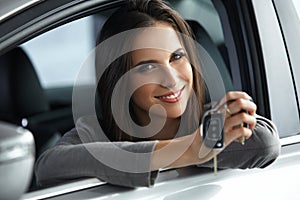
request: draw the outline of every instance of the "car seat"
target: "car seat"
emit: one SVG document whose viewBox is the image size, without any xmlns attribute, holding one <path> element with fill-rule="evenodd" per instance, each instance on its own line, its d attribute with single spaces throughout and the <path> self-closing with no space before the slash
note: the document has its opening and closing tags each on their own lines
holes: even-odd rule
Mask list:
<svg viewBox="0 0 300 200">
<path fill-rule="evenodd" d="M 213 41 L 207 32 L 200 24 L 200 23 L 194 20 L 186 20 L 186 21 L 192 30 L 193 33 L 195 37 L 196 42 L 198 42 L 207 52 L 215 63 L 218 69 L 223 80 L 224 86 L 226 91 L 234 90 L 233 89 L 232 78 L 223 58 L 217 46 Z"/>
<path fill-rule="evenodd" d="M 51 110 L 50 105 L 39 80 L 33 65 L 29 58 L 23 49 L 18 47 L 1 56 L 0 57 L 0 120 L 23 126 L 32 132 L 35 140 L 36 150 L 37 156 L 47 149 L 54 145 L 59 138 L 61 134 L 72 128 L 74 125 L 71 105 L 67 107 L 55 110 Z"/>
</svg>

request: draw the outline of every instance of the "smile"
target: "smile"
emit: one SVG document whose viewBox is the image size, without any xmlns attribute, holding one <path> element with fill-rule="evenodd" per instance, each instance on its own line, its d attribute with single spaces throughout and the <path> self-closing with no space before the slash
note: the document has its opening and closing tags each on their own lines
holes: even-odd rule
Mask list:
<svg viewBox="0 0 300 200">
<path fill-rule="evenodd" d="M 155 96 L 155 98 L 159 99 L 164 102 L 170 103 L 174 103 L 178 102 L 181 98 L 183 90 L 184 90 L 185 86 L 183 88 L 175 92 L 170 92 L 161 96 Z"/>
</svg>

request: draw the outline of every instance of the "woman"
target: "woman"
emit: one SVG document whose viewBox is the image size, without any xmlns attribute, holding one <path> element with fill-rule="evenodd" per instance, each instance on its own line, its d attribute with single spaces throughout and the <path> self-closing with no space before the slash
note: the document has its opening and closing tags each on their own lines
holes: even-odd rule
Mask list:
<svg viewBox="0 0 300 200">
<path fill-rule="evenodd" d="M 76 124 L 76 128 L 65 134 L 58 144 L 44 153 L 38 160 L 36 164 L 36 175 L 38 183 L 46 185 L 81 177 L 96 177 L 109 183 L 131 187 L 153 185 L 160 168 L 173 168 L 196 165 L 212 167 L 211 160 L 213 156 L 213 152 L 203 144 L 199 126 L 204 112 L 205 84 L 198 66 L 196 51 L 190 39 L 192 35 L 187 24 L 176 12 L 159 0 L 135 0 L 129 2 L 110 17 L 103 27 L 98 41 L 99 47 L 96 53 L 97 75 L 99 80 L 97 96 L 99 100 L 97 117 L 89 116 L 80 118 Z M 219 151 L 219 168 L 242 168 L 265 167 L 275 160 L 279 153 L 280 147 L 275 126 L 269 120 L 256 115 L 256 105 L 251 101 L 251 97 L 243 92 L 229 92 L 224 99 L 227 112 L 224 125 L 224 148 Z M 238 144 L 239 138 L 247 139 L 244 145 Z M 112 43 L 108 41 L 115 36 L 119 37 Z M 96 125 L 100 123 L 102 130 Z M 248 124 L 247 128 L 240 125 Z"/>
</svg>

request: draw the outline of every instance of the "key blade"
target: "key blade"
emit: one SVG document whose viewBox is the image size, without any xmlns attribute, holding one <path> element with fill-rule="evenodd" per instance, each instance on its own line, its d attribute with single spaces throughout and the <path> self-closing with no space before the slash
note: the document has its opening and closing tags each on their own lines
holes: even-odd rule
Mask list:
<svg viewBox="0 0 300 200">
<path fill-rule="evenodd" d="M 217 154 L 215 150 L 213 150 L 213 156 L 214 170 L 214 174 L 216 177 L 217 173 Z"/>
</svg>

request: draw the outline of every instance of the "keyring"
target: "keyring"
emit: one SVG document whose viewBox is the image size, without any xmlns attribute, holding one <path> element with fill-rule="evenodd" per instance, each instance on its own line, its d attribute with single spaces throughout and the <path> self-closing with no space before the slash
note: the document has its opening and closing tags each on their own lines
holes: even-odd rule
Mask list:
<svg viewBox="0 0 300 200">
<path fill-rule="evenodd" d="M 228 113 L 231 117 L 232 113 L 226 104 L 225 107 L 226 113 Z"/>
</svg>

